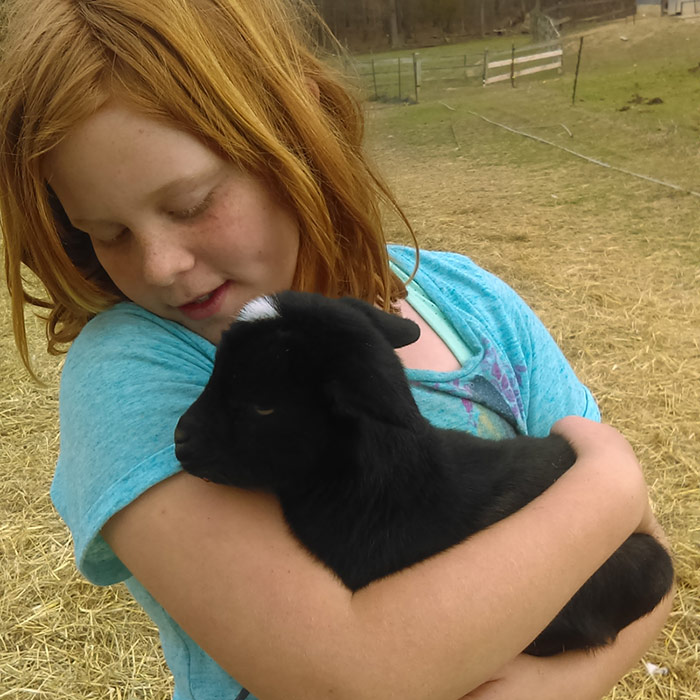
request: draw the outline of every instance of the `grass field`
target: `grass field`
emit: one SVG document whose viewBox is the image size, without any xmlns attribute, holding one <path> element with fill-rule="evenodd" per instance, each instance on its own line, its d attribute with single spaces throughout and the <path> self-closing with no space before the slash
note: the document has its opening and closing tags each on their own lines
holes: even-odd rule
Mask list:
<svg viewBox="0 0 700 700">
<path fill-rule="evenodd" d="M 422 247 L 463 251 L 514 286 L 542 317 L 580 375 L 596 394 L 606 420 L 617 426 L 633 444 L 643 464 L 657 515 L 669 534 L 675 553 L 679 589 L 674 610 L 662 636 L 644 658 L 669 670 L 666 675 L 650 676 L 640 663 L 610 694 L 609 700 L 698 700 L 700 696 L 700 233 L 700 198 L 583 160 L 555 147 L 561 146 L 615 166 L 700 192 L 700 70 L 700 21 L 661 19 L 603 26 L 586 32 L 577 103 L 571 107 L 572 61 L 577 38 L 567 40 L 565 73 L 491 88 L 434 84 L 423 89 L 419 105 L 368 105 L 368 146 L 415 226 Z M 39 388 L 28 380 L 13 355 L 6 304 L 0 305 L 0 361 L 4 386 L 0 406 L 0 699 L 166 700 L 170 687 L 153 628 L 121 587 L 98 590 L 75 573 L 68 535 L 49 504 L 48 489 L 57 449 L 56 390 L 60 362 L 44 356 L 41 324 L 32 325 L 33 351 L 47 388 Z M 549 146 L 505 130 L 476 115 L 550 141 Z M 391 240 L 408 241 L 398 224 L 387 221 Z M 645 104 L 658 96 L 661 104 Z"/>
</svg>

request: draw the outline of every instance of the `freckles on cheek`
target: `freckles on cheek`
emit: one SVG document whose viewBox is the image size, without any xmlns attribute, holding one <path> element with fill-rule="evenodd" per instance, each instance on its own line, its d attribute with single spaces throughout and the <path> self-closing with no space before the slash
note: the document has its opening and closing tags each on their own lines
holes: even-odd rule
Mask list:
<svg viewBox="0 0 700 700">
<path fill-rule="evenodd" d="M 248 236 L 247 232 L 250 227 L 246 225 L 246 218 L 241 210 L 240 206 L 227 202 L 209 212 L 204 223 L 204 230 L 210 243 L 216 248 L 223 250 L 239 249 L 243 247 Z"/>
<path fill-rule="evenodd" d="M 237 223 L 230 217 L 220 215 L 220 214 L 213 213 L 206 218 L 202 232 L 204 238 L 213 252 L 220 251 L 221 254 L 225 254 L 225 251 L 230 251 L 233 247 L 237 247 L 238 237 L 235 233 L 238 229 Z"/>
</svg>

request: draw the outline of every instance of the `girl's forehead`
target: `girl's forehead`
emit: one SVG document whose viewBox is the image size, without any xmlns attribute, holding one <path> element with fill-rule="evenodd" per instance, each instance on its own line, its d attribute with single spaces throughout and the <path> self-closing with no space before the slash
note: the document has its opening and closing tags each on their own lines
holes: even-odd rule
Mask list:
<svg viewBox="0 0 700 700">
<path fill-rule="evenodd" d="M 173 144 L 191 141 L 202 145 L 183 128 L 145 114 L 126 104 L 119 102 L 109 102 L 75 124 L 53 150 L 59 152 L 67 147 L 75 148 L 77 144 L 104 147 L 108 145 L 120 145 L 126 149 L 137 140 L 155 139 Z"/>
<path fill-rule="evenodd" d="M 74 165 L 87 169 L 93 166 L 100 168 L 108 164 L 112 167 L 122 164 L 125 168 L 129 165 L 136 165 L 147 170 L 153 167 L 176 167 L 196 173 L 202 163 L 207 164 L 214 161 L 225 162 L 219 151 L 213 149 L 203 140 L 195 136 L 184 126 L 145 114 L 126 103 L 111 100 L 89 116 L 77 122 L 47 154 L 42 162 L 47 180 L 51 173 L 62 167 Z"/>
</svg>

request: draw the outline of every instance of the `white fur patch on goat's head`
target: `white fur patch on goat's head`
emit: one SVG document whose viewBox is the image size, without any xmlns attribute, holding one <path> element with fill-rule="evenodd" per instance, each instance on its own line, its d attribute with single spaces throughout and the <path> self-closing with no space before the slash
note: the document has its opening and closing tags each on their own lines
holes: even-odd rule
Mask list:
<svg viewBox="0 0 700 700">
<path fill-rule="evenodd" d="M 264 319 L 272 319 L 280 316 L 279 311 L 275 305 L 273 297 L 269 296 L 260 296 L 247 303 L 241 310 L 238 315 L 237 320 L 248 322 Z"/>
</svg>

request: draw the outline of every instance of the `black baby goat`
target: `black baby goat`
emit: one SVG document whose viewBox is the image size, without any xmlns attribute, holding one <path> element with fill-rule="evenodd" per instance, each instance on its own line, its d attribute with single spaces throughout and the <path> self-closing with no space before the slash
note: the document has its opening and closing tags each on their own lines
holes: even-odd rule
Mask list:
<svg viewBox="0 0 700 700">
<path fill-rule="evenodd" d="M 351 591 L 448 548 L 521 508 L 549 487 L 575 460 L 575 454 L 563 437 L 532 438 L 523 436 L 501 441 L 481 439 L 465 433 L 434 428 L 420 414 L 394 349 L 414 342 L 420 334 L 416 324 L 353 299 L 331 300 L 315 294 L 287 292 L 250 301 L 221 340 L 211 378 L 201 395 L 180 420 L 175 435 L 177 457 L 188 472 L 215 482 L 276 493 L 290 528 L 305 547 L 336 574 Z M 548 655 L 571 649 L 591 649 L 613 641 L 621 628 L 651 611 L 670 589 L 674 571 L 667 551 L 651 536 L 635 533 L 611 556 L 526 650 L 527 654 Z"/>
</svg>

